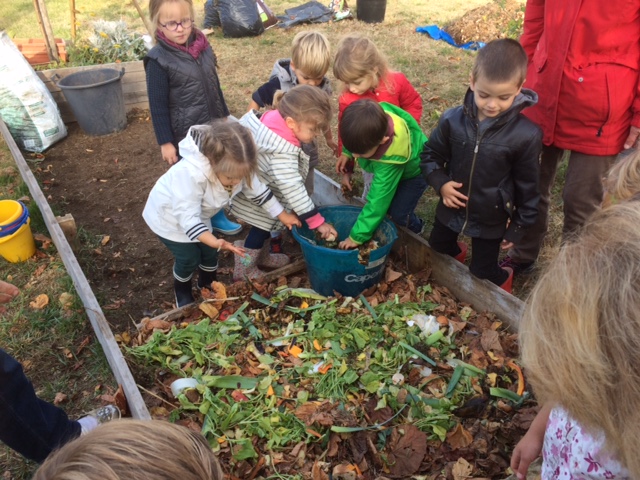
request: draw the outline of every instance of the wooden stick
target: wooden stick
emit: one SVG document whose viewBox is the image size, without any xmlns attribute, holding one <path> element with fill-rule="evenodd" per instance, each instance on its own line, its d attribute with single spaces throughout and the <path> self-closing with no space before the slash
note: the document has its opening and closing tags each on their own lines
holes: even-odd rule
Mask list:
<svg viewBox="0 0 640 480">
<path fill-rule="evenodd" d="M 149 34 L 149 35 L 153 36 L 153 30 L 152 26 L 144 13 L 137 0 L 131 0 L 132 4 L 134 5 L 140 16 Z"/>
<path fill-rule="evenodd" d="M 69 0 L 70 5 L 71 21 L 71 38 L 74 42 L 75 41 L 77 32 L 76 25 L 76 13 L 75 0 Z"/>
<path fill-rule="evenodd" d="M 41 212 L 47 228 L 78 294 L 83 303 L 86 312 L 95 333 L 118 384 L 122 385 L 133 417 L 138 419 L 147 420 L 152 418 L 149 413 L 126 362 L 97 300 L 89 285 L 88 281 L 84 274 L 51 209 L 33 174 L 4 122 L 0 121 L 0 131 L 33 198 Z"/>
<path fill-rule="evenodd" d="M 285 266 L 272 271 L 267 273 L 262 277 L 263 281 L 269 282 L 274 281 L 283 276 L 287 276 L 300 271 L 306 268 L 306 264 L 304 259 L 299 259 Z"/>
<path fill-rule="evenodd" d="M 40 26 L 43 33 L 47 49 L 47 51 L 50 61 L 59 61 L 59 57 L 56 44 L 51 25 L 44 0 L 33 0 Z"/>
</svg>

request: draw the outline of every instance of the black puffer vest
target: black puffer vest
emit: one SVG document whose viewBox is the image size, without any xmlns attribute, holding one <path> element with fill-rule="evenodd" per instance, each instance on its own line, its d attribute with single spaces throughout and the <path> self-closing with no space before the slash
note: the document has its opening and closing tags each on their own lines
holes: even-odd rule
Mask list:
<svg viewBox="0 0 640 480">
<path fill-rule="evenodd" d="M 223 118 L 230 114 L 222 93 L 216 69 L 217 60 L 210 45 L 195 59 L 188 53 L 171 46 L 160 40 L 148 53 L 144 60 L 145 66 L 149 58 L 156 60 L 161 67 L 167 72 L 169 80 L 169 107 L 174 140 L 177 143 L 185 137 L 189 128 L 194 125 L 207 123 L 217 118 Z"/>
</svg>

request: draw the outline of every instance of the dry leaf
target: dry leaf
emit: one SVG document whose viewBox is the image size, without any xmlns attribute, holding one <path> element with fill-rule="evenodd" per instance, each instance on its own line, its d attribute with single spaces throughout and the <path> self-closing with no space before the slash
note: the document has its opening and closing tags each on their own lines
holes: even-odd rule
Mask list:
<svg viewBox="0 0 640 480">
<path fill-rule="evenodd" d="M 68 397 L 66 394 L 59 392 L 57 392 L 54 399 L 54 404 L 57 405 L 58 405 L 67 401 Z"/>
<path fill-rule="evenodd" d="M 473 437 L 471 433 L 467 430 L 459 423 L 455 429 L 447 434 L 446 442 L 454 449 L 464 448 L 470 445 L 473 441 Z"/>
<path fill-rule="evenodd" d="M 47 295 L 45 294 L 39 294 L 34 301 L 30 302 L 30 307 L 31 307 L 38 310 L 43 309 L 49 303 L 49 299 Z"/>
<path fill-rule="evenodd" d="M 330 464 L 323 462 L 316 461 L 312 468 L 312 480 L 329 480 L 329 476 L 324 469 L 327 469 Z"/>
<path fill-rule="evenodd" d="M 63 309 L 68 311 L 71 307 L 73 303 L 74 297 L 70 293 L 64 292 L 59 296 L 59 302 Z"/>
<path fill-rule="evenodd" d="M 120 383 L 116 392 L 114 396 L 114 402 L 116 406 L 120 409 L 122 417 L 128 413 L 128 405 L 124 391 L 123 387 Z"/>
<path fill-rule="evenodd" d="M 219 313 L 218 309 L 211 303 L 205 302 L 203 302 L 199 304 L 199 309 L 212 320 L 216 319 L 218 317 Z"/>
<path fill-rule="evenodd" d="M 101 245 L 103 246 L 107 244 L 110 240 L 110 236 L 108 235 L 104 235 L 101 241 Z"/>
<path fill-rule="evenodd" d="M 332 473 L 332 478 L 336 480 L 356 480 L 357 474 L 355 466 L 350 464 L 339 464 L 334 467 Z"/>
<path fill-rule="evenodd" d="M 427 438 L 426 434 L 413 425 L 401 425 L 394 428 L 391 437 L 389 457 L 391 475 L 398 478 L 407 478 L 417 472 L 427 451 Z"/>
<path fill-rule="evenodd" d="M 481 345 L 484 351 L 492 350 L 496 352 L 503 353 L 503 350 L 499 340 L 499 333 L 494 330 L 483 330 L 481 338 Z"/>
<path fill-rule="evenodd" d="M 385 281 L 388 283 L 394 282 L 396 280 L 402 277 L 402 273 L 393 270 L 389 267 L 387 267 L 385 271 Z"/>
<path fill-rule="evenodd" d="M 454 466 L 453 465 L 452 473 L 454 480 L 465 480 L 471 478 L 471 474 L 473 470 L 473 466 L 462 457 L 458 459 L 458 460 Z"/>
</svg>

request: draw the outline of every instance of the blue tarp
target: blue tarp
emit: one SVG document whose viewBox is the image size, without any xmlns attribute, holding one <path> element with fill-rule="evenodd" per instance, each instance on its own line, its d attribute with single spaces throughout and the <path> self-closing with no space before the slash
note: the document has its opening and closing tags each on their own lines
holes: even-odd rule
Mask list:
<svg viewBox="0 0 640 480">
<path fill-rule="evenodd" d="M 441 40 L 446 42 L 455 47 L 463 49 L 472 50 L 477 50 L 485 46 L 485 42 L 468 42 L 464 44 L 460 45 L 456 43 L 452 37 L 445 31 L 440 28 L 436 25 L 432 25 L 430 26 L 416 27 L 416 32 L 421 33 L 425 33 L 429 35 L 432 39 L 437 40 Z"/>
</svg>

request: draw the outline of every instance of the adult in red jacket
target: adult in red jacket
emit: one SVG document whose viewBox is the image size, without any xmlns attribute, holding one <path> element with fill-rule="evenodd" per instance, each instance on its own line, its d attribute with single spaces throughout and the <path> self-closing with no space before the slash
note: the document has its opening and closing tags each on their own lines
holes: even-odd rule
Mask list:
<svg viewBox="0 0 640 480">
<path fill-rule="evenodd" d="M 525 85 L 539 94 L 539 103 L 523 112 L 542 127 L 544 147 L 541 158 L 540 183 L 541 196 L 537 222 L 517 248 L 511 250 L 502 265 L 514 267 L 514 273 L 529 270 L 537 258 L 547 229 L 550 194 L 556 171 L 565 150 L 569 150 L 569 161 L 563 193 L 564 209 L 564 240 L 581 226 L 602 201 L 603 191 L 602 180 L 618 153 L 635 145 L 640 131 L 640 1 L 634 0 L 527 0 L 523 34 L 520 41 L 530 59 Z"/>
</svg>

